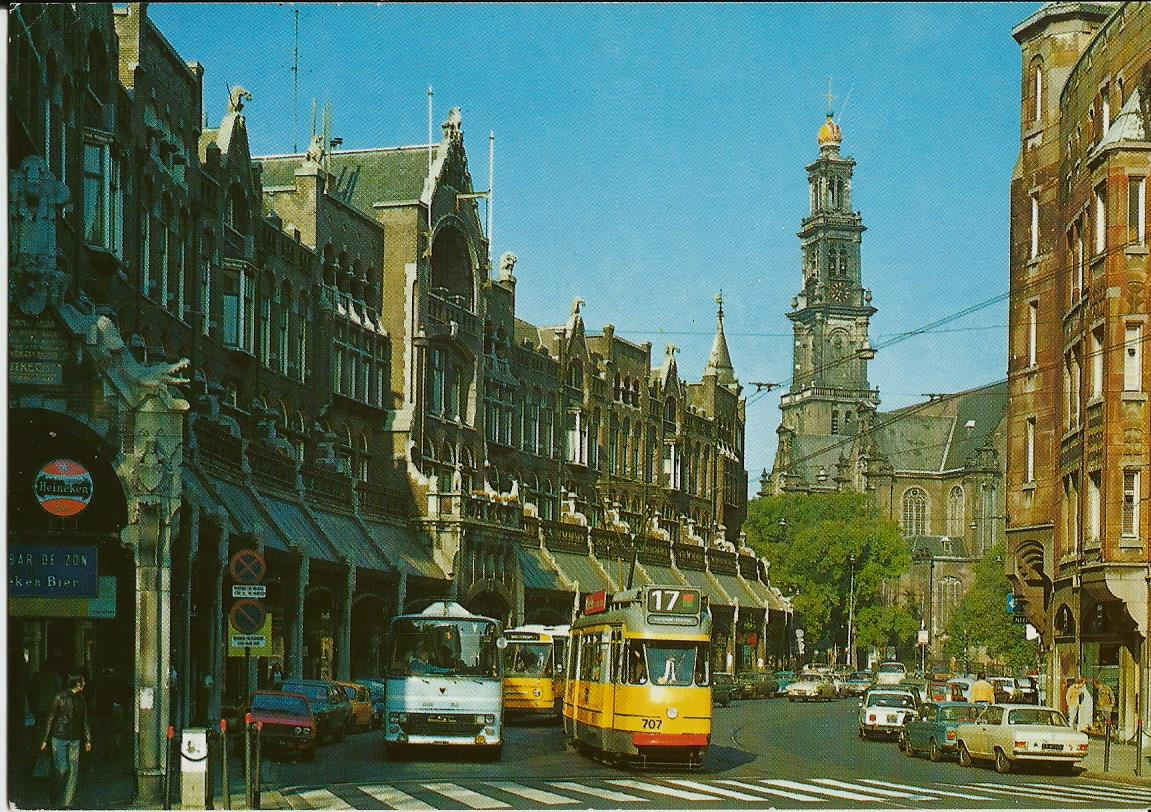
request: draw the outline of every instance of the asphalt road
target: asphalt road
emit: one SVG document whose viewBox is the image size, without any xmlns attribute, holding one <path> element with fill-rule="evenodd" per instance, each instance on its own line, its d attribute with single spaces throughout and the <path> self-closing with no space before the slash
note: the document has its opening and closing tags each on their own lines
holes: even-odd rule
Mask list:
<svg viewBox="0 0 1151 812">
<path fill-rule="evenodd" d="M 1151 806 L 1151 786 L 1144 788 L 1065 776 L 1040 768 L 1000 776 L 988 765 L 967 769 L 952 761 L 932 763 L 925 758 L 908 758 L 893 742 L 860 740 L 856 733 L 856 700 L 844 699 L 828 703 L 793 703 L 778 699 L 737 701 L 715 712 L 712 742 L 703 768 L 690 772 L 625 770 L 567 750 L 558 724 L 541 721 L 511 722 L 501 761 L 488 763 L 455 750 L 422 753 L 402 762 L 386 761 L 380 731 L 351 735 L 343 742 L 322 747 L 314 762 L 270 762 L 264 771 L 264 788 L 279 788 L 292 808 L 500 809 L 583 808 L 695 809 L 700 808 L 1082 808 Z"/>
</svg>

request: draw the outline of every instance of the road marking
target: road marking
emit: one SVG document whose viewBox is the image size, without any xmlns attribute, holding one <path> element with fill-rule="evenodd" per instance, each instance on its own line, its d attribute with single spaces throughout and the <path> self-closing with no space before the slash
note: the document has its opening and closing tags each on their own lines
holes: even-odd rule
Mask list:
<svg viewBox="0 0 1151 812">
<path fill-rule="evenodd" d="M 1113 800 L 1118 796 L 1133 801 L 1142 801 L 1147 799 L 1147 794 L 1128 791 L 1115 787 L 1100 787 L 1076 785 L 1070 786 L 1059 786 L 1058 791 L 1089 797 L 1094 799 Z M 1055 789 L 1050 785 L 1033 783 L 1025 786 L 1039 789 L 1048 788 Z"/>
<path fill-rule="evenodd" d="M 823 778 L 825 779 L 812 779 L 817 783 L 842 789 L 861 791 L 888 797 L 897 798 L 918 798 L 922 796 L 922 793 L 910 793 L 896 790 L 875 788 L 836 780 Z M 927 792 L 926 789 L 921 792 Z"/>
<path fill-rule="evenodd" d="M 737 800 L 758 801 L 764 800 L 761 796 L 754 796 L 743 793 L 737 791 L 714 786 L 695 781 L 684 779 L 669 779 L 664 779 L 671 783 L 691 789 L 698 789 L 728 798 Z"/>
<path fill-rule="evenodd" d="M 564 789 L 595 797 L 618 802 L 643 802 L 647 799 L 598 787 L 587 786 L 573 782 L 559 781 L 551 781 L 549 785 L 560 789 Z"/>
<path fill-rule="evenodd" d="M 712 795 L 706 795 L 685 789 L 676 788 L 630 779 L 608 779 L 608 783 L 642 791 L 695 801 L 717 801 L 716 797 Z"/>
<path fill-rule="evenodd" d="M 308 809 L 352 809 L 351 805 L 325 787 L 298 792 L 297 796 L 306 803 Z"/>
<path fill-rule="evenodd" d="M 1054 799 L 1064 801 L 1077 801 L 1087 802 L 1087 799 L 1072 798 L 1060 793 L 1057 789 L 1046 791 L 1029 788 L 1023 785 L 976 783 L 969 786 L 978 787 L 979 791 L 1003 793 L 1009 795 L 1017 793 L 1047 799 Z"/>
<path fill-rule="evenodd" d="M 749 789 L 755 792 L 781 796 L 793 800 L 809 802 L 824 802 L 826 799 L 798 792 L 789 792 L 784 790 L 758 786 L 742 781 L 731 779 L 720 779 L 719 782 L 738 786 Z"/>
<path fill-rule="evenodd" d="M 579 802 L 578 800 L 559 795 L 535 788 L 512 782 L 504 782 L 486 781 L 485 784 L 534 802 L 549 805 L 574 804 Z"/>
<path fill-rule="evenodd" d="M 1128 785 L 1090 783 L 1082 783 L 1074 785 L 1077 786 L 1096 788 L 1119 794 L 1123 796 L 1142 800 L 1151 798 L 1151 793 L 1133 788 Z"/>
<path fill-rule="evenodd" d="M 437 808 L 390 785 L 361 785 L 358 789 L 379 801 L 397 810 L 432 810 Z"/>
<path fill-rule="evenodd" d="M 858 801 L 868 801 L 873 802 L 886 800 L 876 794 L 869 795 L 839 790 L 823 787 L 818 787 L 782 779 L 763 779 L 762 783 L 783 787 L 789 789 L 814 792 L 818 794 Z"/>
<path fill-rule="evenodd" d="M 890 782 L 880 781 L 872 779 L 860 779 L 863 783 L 899 789 L 905 789 L 920 792 L 925 792 L 933 795 L 937 795 L 962 798 L 964 799 L 985 801 L 994 799 L 984 796 L 934 789 L 927 789 L 919 787 Z"/>
<path fill-rule="evenodd" d="M 445 796 L 464 806 L 475 809 L 495 809 L 510 808 L 509 804 L 452 783 L 430 783 L 421 785 L 426 789 Z"/>
</svg>

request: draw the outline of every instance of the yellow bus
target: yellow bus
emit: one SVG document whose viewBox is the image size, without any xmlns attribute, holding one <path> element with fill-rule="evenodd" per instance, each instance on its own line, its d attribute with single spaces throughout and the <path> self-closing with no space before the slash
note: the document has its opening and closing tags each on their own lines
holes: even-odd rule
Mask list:
<svg viewBox="0 0 1151 812">
<path fill-rule="evenodd" d="M 650 585 L 611 594 L 601 592 L 588 595 L 581 615 L 571 624 L 563 712 L 564 733 L 571 745 L 643 767 L 661 765 L 700 767 L 710 741 L 711 725 L 710 646 L 711 614 L 699 589 Z"/>
<path fill-rule="evenodd" d="M 507 712 L 537 713 L 552 713 L 558 717 L 561 713 L 564 681 L 564 660 L 569 627 L 529 624 L 507 630 L 504 635 L 507 645 L 503 652 L 504 677 L 503 682 L 504 707 Z"/>
</svg>

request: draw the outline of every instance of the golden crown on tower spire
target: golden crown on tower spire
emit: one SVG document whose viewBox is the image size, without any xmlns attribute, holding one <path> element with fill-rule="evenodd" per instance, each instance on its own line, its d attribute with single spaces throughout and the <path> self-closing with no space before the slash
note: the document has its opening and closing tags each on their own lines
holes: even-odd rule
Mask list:
<svg viewBox="0 0 1151 812">
<path fill-rule="evenodd" d="M 829 146 L 838 146 L 842 141 L 842 135 L 840 127 L 833 121 L 833 113 L 828 112 L 826 120 L 819 130 L 818 135 L 818 142 L 820 147 Z"/>
</svg>

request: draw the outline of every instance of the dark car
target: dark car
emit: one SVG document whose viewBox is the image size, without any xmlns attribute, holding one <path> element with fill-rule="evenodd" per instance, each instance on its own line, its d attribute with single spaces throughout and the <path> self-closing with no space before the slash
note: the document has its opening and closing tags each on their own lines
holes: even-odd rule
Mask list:
<svg viewBox="0 0 1151 812">
<path fill-rule="evenodd" d="M 918 717 L 906 722 L 900 740 L 900 746 L 908 756 L 914 756 L 919 753 L 926 753 L 932 761 L 939 761 L 946 756 L 956 752 L 957 738 L 957 728 L 960 723 L 974 720 L 978 708 L 970 703 L 941 702 L 924 704 Z"/>
<path fill-rule="evenodd" d="M 318 740 L 325 738 L 335 741 L 342 741 L 351 722 L 351 705 L 344 691 L 331 680 L 285 680 L 278 687 L 279 691 L 303 695 L 307 700 L 316 722 Z"/>
<path fill-rule="evenodd" d="M 755 675 L 749 672 L 735 674 L 733 680 L 734 684 L 732 693 L 732 697 L 736 699 L 751 699 L 756 697 L 756 682 Z"/>
<path fill-rule="evenodd" d="M 723 707 L 729 706 L 732 698 L 735 685 L 733 676 L 729 673 L 717 672 L 712 675 L 712 701 L 714 705 L 719 705 Z"/>
<path fill-rule="evenodd" d="M 259 691 L 252 694 L 248 709 L 253 721 L 262 723 L 260 735 L 262 745 L 273 751 L 296 754 L 310 760 L 314 757 L 318 738 L 316 721 L 306 697 L 302 694 L 272 691 Z"/>
<path fill-rule="evenodd" d="M 847 696 L 861 696 L 867 692 L 873 685 L 873 675 L 867 671 L 857 671 L 848 676 L 844 683 L 845 687 L 844 691 Z"/>
</svg>

